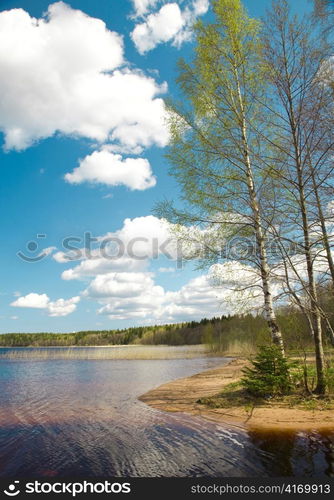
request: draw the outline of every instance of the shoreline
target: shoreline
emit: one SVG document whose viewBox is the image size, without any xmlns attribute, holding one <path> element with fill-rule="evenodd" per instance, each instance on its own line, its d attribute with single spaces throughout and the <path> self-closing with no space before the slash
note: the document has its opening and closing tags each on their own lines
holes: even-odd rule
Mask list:
<svg viewBox="0 0 334 500">
<path fill-rule="evenodd" d="M 274 406 L 256 406 L 251 408 L 236 406 L 215 409 L 209 408 L 202 404 L 197 403 L 198 399 L 216 395 L 227 385 L 240 379 L 242 374 L 241 370 L 247 364 L 246 360 L 236 358 L 217 368 L 205 371 L 186 378 L 178 379 L 160 386 L 140 396 L 139 400 L 156 409 L 162 411 L 176 413 L 183 413 L 201 417 L 229 427 L 238 428 L 244 431 L 279 431 L 283 432 L 322 431 L 334 431 L 334 410 L 305 410 L 298 408 L 294 408 Z"/>
</svg>

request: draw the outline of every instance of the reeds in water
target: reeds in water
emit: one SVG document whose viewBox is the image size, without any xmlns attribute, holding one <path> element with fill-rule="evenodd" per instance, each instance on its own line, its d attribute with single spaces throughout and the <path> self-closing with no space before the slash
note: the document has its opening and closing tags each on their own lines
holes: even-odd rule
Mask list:
<svg viewBox="0 0 334 500">
<path fill-rule="evenodd" d="M 207 355 L 207 348 L 203 345 L 175 346 L 148 346 L 129 345 L 125 346 L 87 347 L 72 347 L 66 348 L 62 347 L 46 348 L 36 348 L 32 347 L 24 348 L 0 348 L 0 359 L 26 360 L 33 359 L 37 360 L 60 359 L 97 360 L 116 360 L 120 359 L 129 360 L 172 359 L 188 359 L 205 356 Z"/>
</svg>

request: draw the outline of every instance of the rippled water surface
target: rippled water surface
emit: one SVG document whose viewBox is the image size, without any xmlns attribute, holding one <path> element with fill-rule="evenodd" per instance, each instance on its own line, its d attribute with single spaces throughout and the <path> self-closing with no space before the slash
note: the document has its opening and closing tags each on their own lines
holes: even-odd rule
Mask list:
<svg viewBox="0 0 334 500">
<path fill-rule="evenodd" d="M 232 431 L 197 417 L 159 412 L 138 401 L 138 396 L 163 383 L 220 365 L 225 361 L 220 358 L 198 358 L 196 359 L 136 360 L 24 359 L 0 359 L 0 473 L 1 477 L 66 476 L 86 477 L 111 476 L 231 476 L 333 475 L 334 471 L 334 435 L 304 434 L 246 434 L 237 430 Z"/>
</svg>

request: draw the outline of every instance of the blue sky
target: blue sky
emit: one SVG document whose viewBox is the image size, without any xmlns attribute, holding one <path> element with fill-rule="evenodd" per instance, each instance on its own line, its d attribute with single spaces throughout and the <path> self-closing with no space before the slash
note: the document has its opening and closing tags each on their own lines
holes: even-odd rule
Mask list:
<svg viewBox="0 0 334 500">
<path fill-rule="evenodd" d="M 152 239 L 162 243 L 169 237 L 164 223 L 151 215 L 156 201 L 178 196 L 177 184 L 169 175 L 164 153 L 167 135 L 163 120 L 162 98 L 177 93 L 174 82 L 176 61 L 180 56 L 187 57 L 192 51 L 191 24 L 195 18 L 211 16 L 207 0 L 185 0 L 172 3 L 156 0 L 73 0 L 67 3 L 52 3 L 42 0 L 0 2 L 0 110 L 2 182 L 1 186 L 2 222 L 0 315 L 1 332 L 60 331 L 121 328 L 133 325 L 188 320 L 230 312 L 228 297 L 220 297 L 220 292 L 210 286 L 210 272 L 197 272 L 190 263 L 182 270 L 176 268 L 175 249 L 171 250 L 173 260 L 163 255 L 152 259 Z M 80 259 L 74 260 L 62 246 L 65 237 L 77 237 L 76 246 L 82 249 L 85 232 L 99 238 L 99 244 L 93 245 L 93 259 L 81 250 Z M 105 258 L 97 246 L 107 238 L 120 238 L 125 244 L 127 253 L 118 259 Z M 244 2 L 253 16 L 260 16 L 271 3 L 266 0 L 249 0 Z M 129 256 L 129 243 L 139 237 L 146 240 L 134 243 L 139 255 Z M 301 8 L 308 8 L 307 0 L 297 0 Z"/>
</svg>

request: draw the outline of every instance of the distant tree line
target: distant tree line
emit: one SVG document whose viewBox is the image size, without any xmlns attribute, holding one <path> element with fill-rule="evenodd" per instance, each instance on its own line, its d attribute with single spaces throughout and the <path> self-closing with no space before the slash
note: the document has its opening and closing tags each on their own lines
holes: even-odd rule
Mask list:
<svg viewBox="0 0 334 500">
<path fill-rule="evenodd" d="M 62 346 L 91 346 L 114 345 L 126 345 L 135 343 L 140 344 L 156 344 L 179 345 L 184 344 L 193 345 L 202 343 L 202 339 L 203 327 L 208 324 L 223 320 L 224 316 L 220 318 L 204 319 L 200 321 L 193 321 L 184 323 L 138 327 L 132 327 L 125 329 L 117 330 L 82 331 L 71 333 L 14 333 L 0 334 L 0 346 L 7 347 L 39 347 Z"/>
<path fill-rule="evenodd" d="M 22 347 L 79 346 L 126 345 L 132 344 L 143 345 L 188 345 L 207 344 L 212 352 L 220 352 L 237 355 L 246 355 L 255 353 L 258 346 L 270 343 L 266 320 L 263 314 L 249 314 L 223 316 L 182 323 L 139 327 L 133 327 L 121 330 L 82 331 L 74 333 L 10 333 L 0 335 L 0 347 Z M 307 318 L 297 306 L 291 305 L 285 305 L 277 309 L 277 322 L 283 333 L 284 344 L 289 352 L 294 351 L 300 352 L 313 350 L 313 339 L 309 332 Z M 321 321 L 324 334 L 324 345 L 326 350 L 332 349 L 332 340 L 331 331 L 334 327 L 334 320 L 332 312 L 334 308 L 334 294 L 321 288 L 319 292 L 319 302 L 326 315 L 330 318 L 330 326 L 325 318 Z"/>
</svg>

